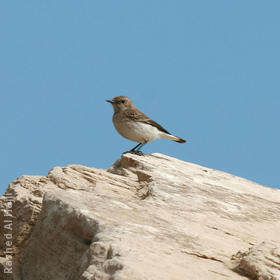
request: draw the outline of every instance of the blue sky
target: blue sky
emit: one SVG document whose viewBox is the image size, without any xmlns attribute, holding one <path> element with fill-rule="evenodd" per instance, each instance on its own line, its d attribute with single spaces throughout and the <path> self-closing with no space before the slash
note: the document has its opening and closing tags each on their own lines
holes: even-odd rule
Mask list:
<svg viewBox="0 0 280 280">
<path fill-rule="evenodd" d="M 159 152 L 191 162 L 232 173 L 271 187 L 280 187 L 279 152 L 280 135 L 279 126 L 280 84 L 279 80 L 280 56 L 280 28 L 280 1 L 167 1 L 163 0 L 135 1 L 52 1 L 0 1 L 0 48 L 1 136 L 0 140 L 1 160 L 0 193 L 4 192 L 9 183 L 21 175 L 46 175 L 51 168 L 58 165 L 79 164 L 108 169 L 121 154 L 136 144 L 120 137 L 114 129 L 111 121 L 113 110 L 105 100 L 120 95 L 125 95 L 131 98 L 138 107 L 172 133 L 188 140 L 184 145 L 166 140 L 156 141 L 144 147 L 144 153 Z"/>
</svg>

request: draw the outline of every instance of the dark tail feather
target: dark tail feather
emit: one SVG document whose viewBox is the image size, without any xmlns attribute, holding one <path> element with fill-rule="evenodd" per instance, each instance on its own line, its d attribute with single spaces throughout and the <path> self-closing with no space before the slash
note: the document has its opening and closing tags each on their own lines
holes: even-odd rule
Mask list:
<svg viewBox="0 0 280 280">
<path fill-rule="evenodd" d="M 179 143 L 186 143 L 187 141 L 178 137 L 177 136 L 177 140 L 173 140 Z"/>
</svg>

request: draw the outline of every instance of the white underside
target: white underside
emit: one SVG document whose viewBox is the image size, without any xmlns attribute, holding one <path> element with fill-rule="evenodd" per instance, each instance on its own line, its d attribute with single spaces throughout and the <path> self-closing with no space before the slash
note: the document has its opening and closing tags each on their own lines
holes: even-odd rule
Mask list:
<svg viewBox="0 0 280 280">
<path fill-rule="evenodd" d="M 128 122 L 114 122 L 115 127 L 118 132 L 124 137 L 132 141 L 134 141 L 140 143 L 149 143 L 155 140 L 160 139 L 166 139 L 175 140 L 178 138 L 174 136 L 163 132 L 162 132 L 155 127 L 151 125 L 139 122 L 130 121 Z"/>
</svg>

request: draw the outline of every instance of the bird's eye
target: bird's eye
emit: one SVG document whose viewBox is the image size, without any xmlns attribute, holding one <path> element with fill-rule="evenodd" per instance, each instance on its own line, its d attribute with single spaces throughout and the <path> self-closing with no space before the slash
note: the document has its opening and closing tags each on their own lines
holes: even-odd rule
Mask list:
<svg viewBox="0 0 280 280">
<path fill-rule="evenodd" d="M 125 103 L 125 100 L 121 100 L 121 103 Z"/>
</svg>

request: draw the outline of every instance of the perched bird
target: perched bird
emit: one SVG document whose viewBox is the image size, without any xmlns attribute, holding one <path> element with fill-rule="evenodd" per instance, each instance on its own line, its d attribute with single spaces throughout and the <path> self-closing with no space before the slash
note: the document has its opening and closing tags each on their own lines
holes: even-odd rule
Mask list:
<svg viewBox="0 0 280 280">
<path fill-rule="evenodd" d="M 119 96 L 109 100 L 105 100 L 112 104 L 114 109 L 113 122 L 115 127 L 119 134 L 126 138 L 130 140 L 138 143 L 135 147 L 127 152 L 134 153 L 140 155 L 144 154 L 139 150 L 147 143 L 149 143 L 157 139 L 169 139 L 175 141 L 179 143 L 184 143 L 187 141 L 180 138 L 172 135 L 165 129 L 142 112 L 138 109 L 128 97 L 123 96 Z"/>
</svg>

